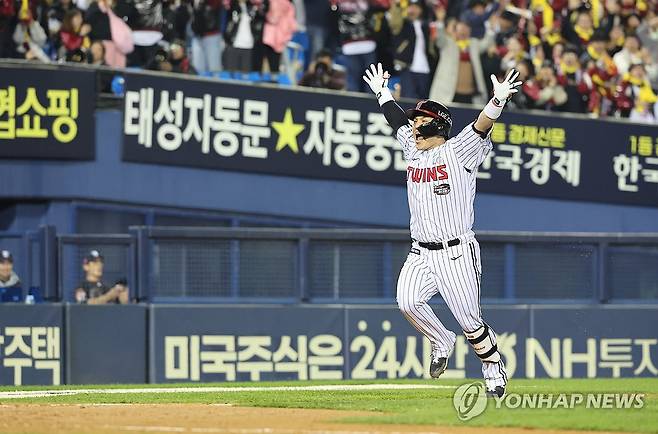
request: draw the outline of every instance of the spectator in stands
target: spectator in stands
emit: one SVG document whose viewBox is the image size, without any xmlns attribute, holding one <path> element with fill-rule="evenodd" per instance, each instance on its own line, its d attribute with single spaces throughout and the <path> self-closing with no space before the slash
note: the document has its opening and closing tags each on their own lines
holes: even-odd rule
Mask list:
<svg viewBox="0 0 658 434">
<path fill-rule="evenodd" d="M 521 42 L 518 38 L 514 37 L 510 37 L 507 41 L 505 47 L 506 52 L 503 56 L 501 60 L 501 69 L 504 71 L 515 68 L 518 63 L 525 60 L 529 60 L 530 58 L 529 54 L 525 51 L 523 46 Z"/>
<path fill-rule="evenodd" d="M 296 32 L 303 33 L 298 36 L 303 38 L 304 36 L 309 37 L 305 34 L 307 33 L 306 24 L 306 9 L 305 5 L 304 0 L 291 0 L 294 9 L 295 17 L 297 28 Z M 308 44 L 308 39 L 306 39 L 306 43 Z"/>
<path fill-rule="evenodd" d="M 56 0 L 49 9 L 47 13 L 48 21 L 48 29 L 50 36 L 54 36 L 58 34 L 60 30 L 66 14 L 72 10 L 78 9 L 72 0 Z"/>
<path fill-rule="evenodd" d="M 163 40 L 170 43 L 176 40 L 183 40 L 187 39 L 188 33 L 188 24 L 191 24 L 193 17 L 193 10 L 189 0 L 184 1 L 178 0 L 163 0 Z M 224 17 L 224 10 L 222 6 L 221 0 L 210 0 L 210 2 L 215 1 L 219 3 L 220 7 L 218 11 L 218 20 L 221 21 Z M 217 34 L 220 38 L 220 44 L 223 44 L 219 27 Z"/>
<path fill-rule="evenodd" d="M 567 102 L 568 97 L 566 92 L 563 87 L 559 84 L 553 68 L 549 64 L 545 64 L 540 68 L 535 81 L 538 88 L 538 93 L 535 101 L 535 105 L 537 108 L 549 111 L 555 110 Z"/>
<path fill-rule="evenodd" d="M 623 74 L 620 82 L 615 91 L 615 99 L 619 115 L 623 117 L 631 117 L 633 110 L 635 113 L 633 117 L 636 119 L 647 118 L 648 114 L 652 122 L 653 112 L 653 107 L 658 99 L 652 89 L 643 63 L 636 63 L 632 65 L 627 73 Z"/>
<path fill-rule="evenodd" d="M 358 92 L 369 92 L 368 85 L 362 80 L 363 72 L 369 65 L 377 62 L 376 51 L 377 45 L 374 38 L 374 33 L 370 16 L 372 12 L 369 0 L 331 0 L 336 9 L 338 17 L 338 27 L 342 52 L 346 60 L 347 76 L 347 90 Z"/>
<path fill-rule="evenodd" d="M 228 11 L 227 25 L 224 34 L 224 40 L 226 44 L 223 61 L 223 66 L 225 70 L 247 72 L 252 71 L 255 44 L 262 39 L 262 35 L 267 5 L 267 0 L 230 0 Z"/>
<path fill-rule="evenodd" d="M 653 88 L 658 88 L 658 72 L 655 67 L 658 66 L 658 16 L 650 14 L 648 19 L 647 19 L 637 28 L 637 35 L 642 44 L 643 47 L 648 54 L 648 58 L 650 64 L 653 65 L 653 71 L 648 71 Z"/>
<path fill-rule="evenodd" d="M 588 105 L 588 98 L 592 88 L 592 84 L 589 77 L 583 69 L 578 58 L 578 55 L 574 48 L 568 47 L 563 52 L 557 65 L 557 77 L 558 83 L 563 86 L 567 95 L 567 101 L 562 107 L 562 111 L 577 113 L 586 113 Z"/>
<path fill-rule="evenodd" d="M 587 45 L 594 34 L 595 29 L 593 23 L 592 17 L 589 10 L 583 8 L 573 13 L 572 16 L 576 15 L 573 24 L 570 18 L 565 20 L 564 36 L 568 42 L 577 47 L 585 47 Z"/>
<path fill-rule="evenodd" d="M 85 22 L 90 25 L 91 29 L 88 36 L 92 40 L 101 40 L 104 47 L 104 56 L 105 63 L 109 66 L 117 68 L 121 68 L 125 67 L 127 62 L 126 56 L 131 53 L 134 49 L 132 30 L 124 20 L 133 13 L 133 8 L 122 1 L 102 0 L 98 0 L 91 3 L 88 8 L 85 15 Z"/>
<path fill-rule="evenodd" d="M 514 67 L 519 71 L 518 81 L 523 81 L 523 84 L 520 90 L 507 104 L 512 108 L 522 110 L 535 108 L 535 100 L 537 99 L 539 91 L 534 79 L 534 69 L 529 61 L 523 60 Z"/>
<path fill-rule="evenodd" d="M 0 288 L 5 288 L 20 287 L 21 285 L 20 279 L 13 269 L 13 258 L 12 253 L 6 250 L 2 250 L 0 253 Z"/>
<path fill-rule="evenodd" d="M 90 45 L 89 54 L 87 58 L 89 64 L 99 66 L 106 66 L 105 59 L 105 50 L 102 41 L 93 41 Z"/>
<path fill-rule="evenodd" d="M 499 8 L 503 2 L 499 1 L 494 1 L 488 4 L 487 0 L 467 0 L 468 8 L 460 15 L 460 20 L 466 23 L 471 29 L 471 36 L 479 39 L 484 37 L 485 33 L 485 24 L 490 18 Z"/>
<path fill-rule="evenodd" d="M 297 24 L 295 18 L 295 10 L 291 0 L 269 0 L 269 5 L 265 19 L 262 42 L 256 45 L 255 61 L 254 70 L 259 71 L 263 71 L 263 61 L 267 59 L 268 69 L 275 77 L 279 72 L 281 54 L 297 29 Z"/>
<path fill-rule="evenodd" d="M 489 77 L 492 75 L 500 76 L 504 71 L 501 65 L 501 58 L 498 47 L 493 43 L 480 58 L 484 77 Z M 491 95 L 493 91 L 493 84 L 491 80 L 485 79 L 485 82 L 487 91 L 487 95 Z"/>
<path fill-rule="evenodd" d="M 70 9 L 65 15 L 59 33 L 59 40 L 61 44 L 58 56 L 61 59 L 65 58 L 69 60 L 73 54 L 79 50 L 86 51 L 90 45 L 90 41 L 88 35 L 91 29 L 90 24 L 83 24 L 83 19 L 81 11 L 77 9 Z"/>
<path fill-rule="evenodd" d="M 607 51 L 610 56 L 614 56 L 621 51 L 624 47 L 626 40 L 626 35 L 622 26 L 620 25 L 615 25 L 608 34 L 608 38 Z M 629 33 L 629 35 L 634 35 L 634 33 Z"/>
<path fill-rule="evenodd" d="M 608 40 L 608 35 L 602 32 L 598 32 L 590 37 L 586 52 L 583 55 L 581 61 L 593 83 L 589 98 L 589 104 L 588 111 L 596 115 L 609 115 L 614 108 L 612 98 L 615 86 L 617 75 L 617 69 L 614 62 L 606 50 L 606 44 Z"/>
<path fill-rule="evenodd" d="M 43 62 L 50 62 L 48 55 L 44 52 L 44 48 L 48 40 L 46 33 L 37 20 L 33 19 L 32 12 L 25 2 L 18 13 L 19 22 L 16 26 L 13 36 L 13 40 L 16 45 L 16 51 L 21 57 L 27 60 L 39 60 Z"/>
<path fill-rule="evenodd" d="M 102 281 L 104 264 L 104 257 L 96 250 L 91 250 L 83 260 L 83 269 L 85 273 L 85 278 L 75 290 L 75 300 L 77 303 L 96 304 L 107 304 L 111 303 L 122 304 L 126 304 L 130 302 L 129 297 L 129 291 L 125 280 L 119 281 L 110 288 Z"/>
<path fill-rule="evenodd" d="M 457 102 L 464 103 L 484 103 L 488 97 L 480 56 L 494 43 L 494 34 L 489 30 L 483 39 L 471 38 L 469 25 L 460 21 L 454 21 L 444 24 L 445 14 L 445 9 L 440 6 L 437 11 L 438 26 L 436 44 L 440 50 L 438 66 L 434 75 L 429 95 L 431 99 L 445 103 Z"/>
<path fill-rule="evenodd" d="M 318 53 L 323 50 L 327 41 L 329 32 L 335 24 L 332 18 L 330 3 L 326 0 L 304 0 L 306 16 L 306 29 L 308 34 L 310 46 L 310 58 L 315 58 Z"/>
<path fill-rule="evenodd" d="M 16 13 L 16 6 L 14 0 L 0 0 L 0 58 L 9 57 L 13 55 L 12 33 L 13 23 Z"/>
<path fill-rule="evenodd" d="M 302 86 L 339 90 L 345 89 L 346 81 L 345 72 L 335 68 L 330 50 L 321 50 L 317 55 L 314 62 L 310 64 L 308 69 L 301 79 L 299 84 Z"/>
<path fill-rule="evenodd" d="M 633 64 L 642 62 L 642 55 L 639 39 L 633 35 L 628 35 L 624 41 L 623 48 L 615 54 L 613 56 L 613 60 L 620 75 L 628 72 L 630 66 Z"/>
<path fill-rule="evenodd" d="M 184 41 L 174 41 L 169 47 L 167 59 L 168 62 L 171 66 L 170 72 L 188 74 L 196 74 L 196 70 L 191 64 L 189 59 L 186 54 Z"/>
<path fill-rule="evenodd" d="M 130 5 L 133 5 L 136 12 L 134 22 L 131 26 L 134 49 L 127 57 L 128 66 L 145 67 L 149 69 L 157 69 L 157 64 L 155 57 L 161 47 L 159 43 L 164 38 L 162 33 L 164 21 L 163 16 L 163 5 L 161 0 L 132 0 Z"/>
<path fill-rule="evenodd" d="M 497 26 L 495 40 L 496 46 L 502 46 L 506 45 L 508 39 L 515 36 L 518 32 L 519 16 L 506 10 L 501 13 L 499 17 L 495 17 Z"/>
<path fill-rule="evenodd" d="M 430 72 L 435 64 L 437 57 L 437 51 L 436 46 L 430 35 L 430 26 L 428 21 L 423 19 L 423 12 L 422 0 L 408 0 L 407 16 L 403 18 L 401 8 L 398 0 L 391 7 L 389 18 L 389 23 L 392 35 L 392 45 L 394 49 L 394 69 L 400 74 L 401 96 L 416 99 L 426 98 L 428 94 L 430 85 Z"/>
<path fill-rule="evenodd" d="M 376 45 L 375 54 L 377 61 L 382 63 L 387 71 L 393 71 L 393 60 L 391 42 L 392 37 L 387 18 L 391 5 L 394 0 L 369 0 L 369 5 L 368 20 L 371 25 L 372 31 L 372 38 Z M 365 83 L 361 79 L 361 84 Z M 424 2 L 427 0 L 420 0 Z M 407 5 L 410 3 L 407 1 Z"/>
<path fill-rule="evenodd" d="M 192 63 L 195 70 L 202 72 L 213 72 L 220 71 L 223 67 L 221 61 L 224 48 L 224 42 L 221 34 L 220 21 L 220 11 L 222 11 L 222 0 L 193 0 L 193 10 L 191 22 L 191 28 L 193 35 L 191 43 L 192 47 Z"/>
</svg>

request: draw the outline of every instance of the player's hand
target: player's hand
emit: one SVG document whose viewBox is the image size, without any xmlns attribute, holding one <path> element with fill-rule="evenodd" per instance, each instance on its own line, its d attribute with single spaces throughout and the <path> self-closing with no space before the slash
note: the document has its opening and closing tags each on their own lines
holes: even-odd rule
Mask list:
<svg viewBox="0 0 658 434">
<path fill-rule="evenodd" d="M 513 95 L 519 91 L 518 87 L 522 85 L 523 81 L 515 81 L 519 75 L 519 70 L 511 69 L 504 80 L 501 82 L 498 81 L 495 75 L 491 74 L 491 79 L 493 84 L 493 88 L 494 98 L 503 103 L 509 100 Z"/>
<path fill-rule="evenodd" d="M 369 86 L 375 95 L 379 96 L 383 90 L 388 88 L 388 81 L 390 77 L 389 71 L 384 71 L 381 63 L 376 64 L 378 65 L 371 64 L 369 68 L 365 72 L 363 79 Z"/>
</svg>

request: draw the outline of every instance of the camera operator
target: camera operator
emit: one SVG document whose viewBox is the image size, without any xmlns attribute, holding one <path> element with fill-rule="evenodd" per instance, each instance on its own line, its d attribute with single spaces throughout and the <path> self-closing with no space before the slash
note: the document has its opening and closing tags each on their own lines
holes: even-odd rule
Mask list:
<svg viewBox="0 0 658 434">
<path fill-rule="evenodd" d="M 345 72 L 339 70 L 334 67 L 333 60 L 331 54 L 328 50 L 321 50 L 316 56 L 315 61 L 310 64 L 308 69 L 304 74 L 299 83 L 300 86 L 304 86 L 337 90 L 341 90 L 345 89 L 346 81 L 346 76 Z"/>
</svg>

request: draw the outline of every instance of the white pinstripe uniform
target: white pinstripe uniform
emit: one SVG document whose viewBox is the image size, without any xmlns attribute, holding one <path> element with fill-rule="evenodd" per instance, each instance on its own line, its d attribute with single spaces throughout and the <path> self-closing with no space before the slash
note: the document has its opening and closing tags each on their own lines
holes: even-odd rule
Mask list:
<svg viewBox="0 0 658 434">
<path fill-rule="evenodd" d="M 476 189 L 476 170 L 493 146 L 488 135 L 484 138 L 475 131 L 472 123 L 468 125 L 456 136 L 451 138 L 441 146 L 422 151 L 416 148 L 412 125 L 408 123 L 397 130 L 397 139 L 403 148 L 405 160 L 408 164 L 407 181 L 412 247 L 400 274 L 397 289 L 397 301 L 401 311 L 413 326 L 430 340 L 434 352 L 440 357 L 450 357 L 457 336 L 442 324 L 427 302 L 439 292 L 483 362 L 482 370 L 488 389 L 506 385 L 507 379 L 503 362 L 497 350 L 495 333 L 483 321 L 480 308 L 480 287 L 481 273 L 480 248 L 472 230 L 474 216 L 473 205 Z M 419 246 L 419 242 L 443 243 L 443 250 L 429 250 Z M 459 238 L 460 244 L 448 247 L 446 242 Z"/>
</svg>

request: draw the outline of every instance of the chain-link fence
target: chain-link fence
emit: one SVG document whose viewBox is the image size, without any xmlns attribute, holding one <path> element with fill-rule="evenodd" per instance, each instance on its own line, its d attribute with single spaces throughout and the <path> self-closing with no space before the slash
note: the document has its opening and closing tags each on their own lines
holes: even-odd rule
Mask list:
<svg viewBox="0 0 658 434">
<path fill-rule="evenodd" d="M 536 243 L 532 244 L 521 244 L 515 245 L 515 297 L 522 299 L 538 298 L 543 299 L 586 299 L 595 297 L 597 264 L 596 259 L 596 246 L 573 244 L 547 243 Z"/>
<path fill-rule="evenodd" d="M 190 298 L 206 300 L 288 300 L 326 302 L 390 302 L 394 300 L 399 272 L 409 252 L 410 244 L 408 232 L 396 230 L 308 229 L 284 228 L 134 228 L 138 237 L 143 237 L 142 244 L 150 246 L 146 253 L 149 257 L 148 279 L 142 281 L 151 300 Z M 482 277 L 482 301 L 487 302 L 561 302 L 572 300 L 605 301 L 619 299 L 658 299 L 658 235 L 629 238 L 630 243 L 621 243 L 617 235 L 483 233 L 478 235 L 481 247 Z"/>
<path fill-rule="evenodd" d="M 409 233 L 401 230 L 187 227 L 132 227 L 131 234 L 57 235 L 57 249 L 48 254 L 38 233 L 22 234 L 0 233 L 0 249 L 10 250 L 14 256 L 15 268 L 24 284 L 37 288 L 44 282 L 53 282 L 47 287 L 56 288 L 47 298 L 51 300 L 74 301 L 74 291 L 84 279 L 83 259 L 92 250 L 98 250 L 104 257 L 103 284 L 111 286 L 120 279 L 127 279 L 132 295 L 140 300 L 158 301 L 335 302 L 394 302 L 399 272 L 410 250 Z M 483 302 L 566 302 L 575 300 L 597 302 L 658 299 L 658 235 L 628 235 L 481 233 L 478 237 L 481 248 Z"/>
<path fill-rule="evenodd" d="M 608 247 L 606 261 L 607 279 L 607 292 L 611 299 L 633 299 L 654 300 L 658 299 L 658 244 L 654 245 L 641 246 L 628 244 L 621 244 Z"/>
</svg>

